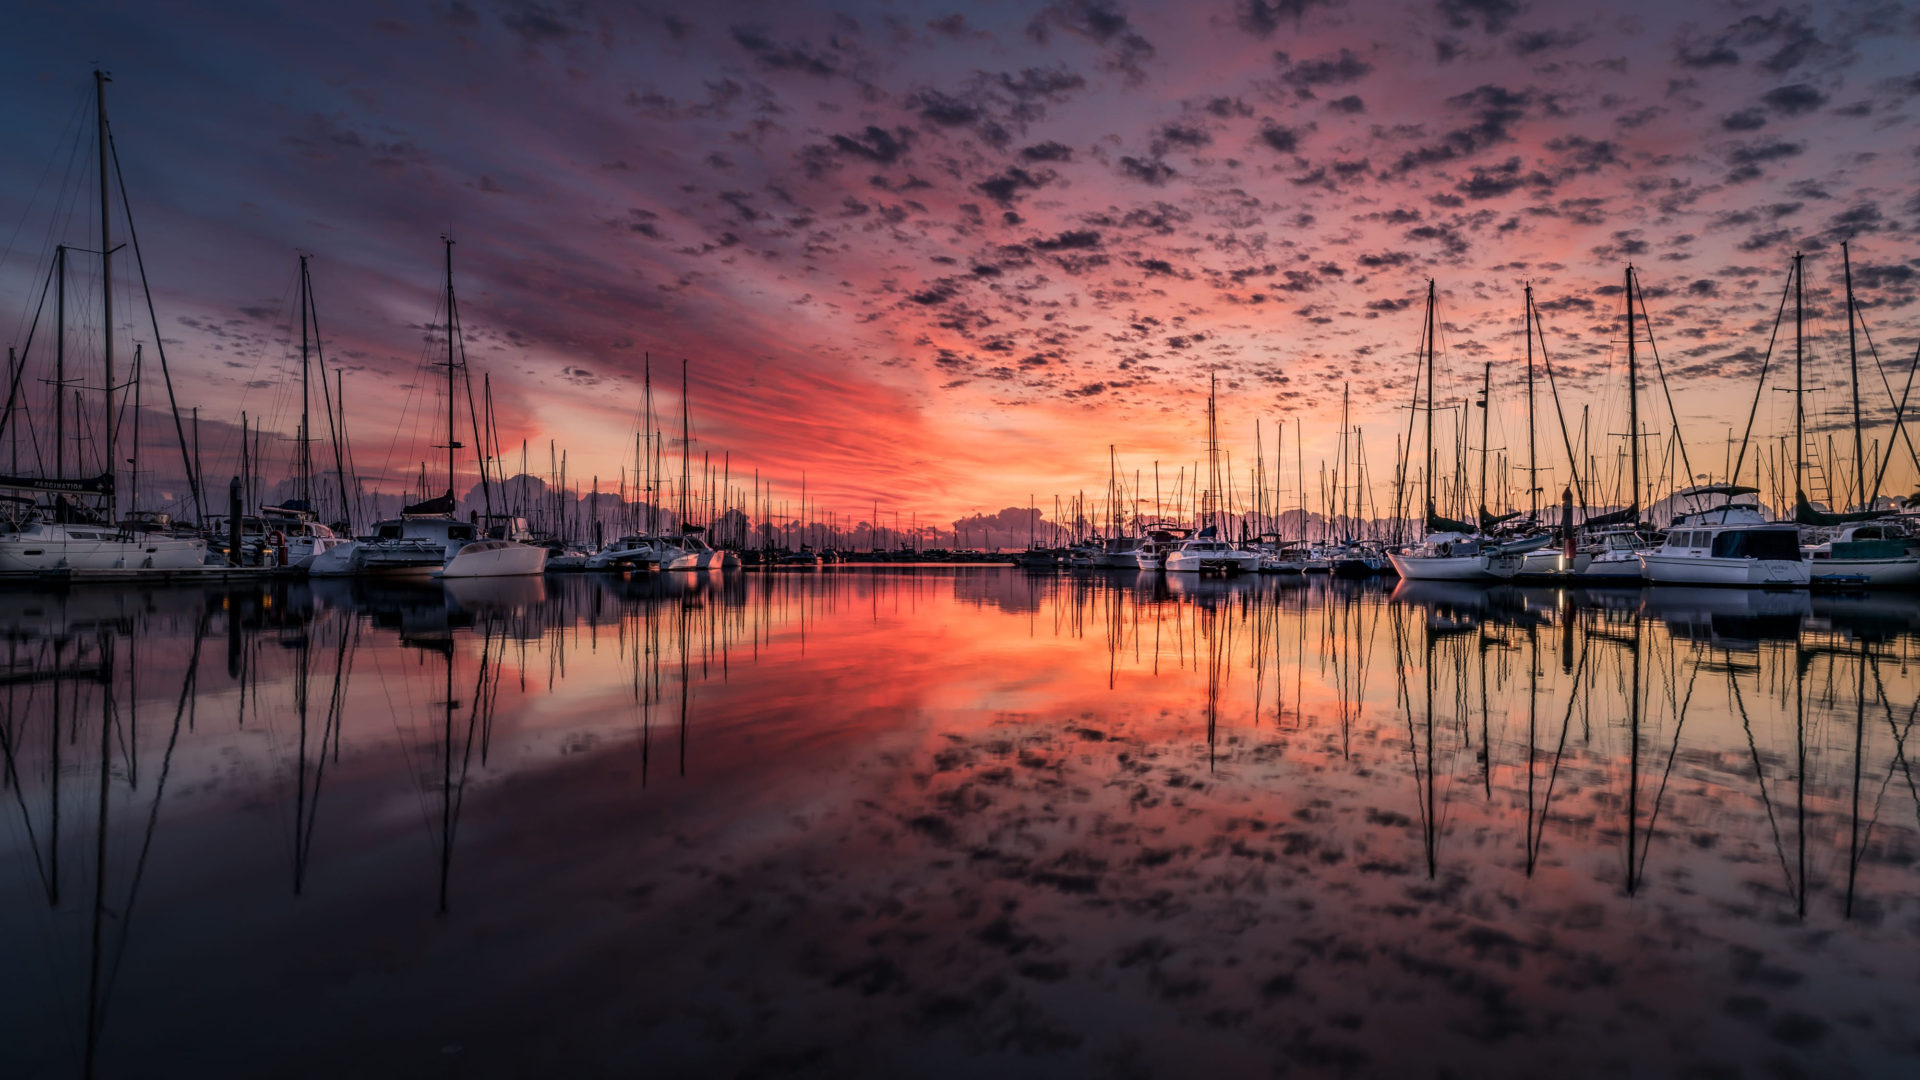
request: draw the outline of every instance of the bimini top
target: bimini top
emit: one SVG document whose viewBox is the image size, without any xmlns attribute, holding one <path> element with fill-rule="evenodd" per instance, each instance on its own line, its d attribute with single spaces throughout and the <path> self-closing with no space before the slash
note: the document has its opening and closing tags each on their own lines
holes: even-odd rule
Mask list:
<svg viewBox="0 0 1920 1080">
<path fill-rule="evenodd" d="M 1693 497 L 1724 496 L 1730 498 L 1738 496 L 1758 493 L 1759 488 L 1735 484 L 1710 484 L 1683 489 L 1674 493 L 1674 497 Z"/>
</svg>

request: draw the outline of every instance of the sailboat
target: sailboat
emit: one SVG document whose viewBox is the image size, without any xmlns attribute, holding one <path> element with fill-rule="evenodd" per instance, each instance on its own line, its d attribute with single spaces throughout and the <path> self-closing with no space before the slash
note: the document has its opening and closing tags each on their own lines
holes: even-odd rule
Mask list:
<svg viewBox="0 0 1920 1080">
<path fill-rule="evenodd" d="M 311 425 L 310 350 L 319 351 L 317 310 L 313 297 L 308 255 L 299 255 L 301 339 L 301 414 L 299 439 L 300 459 L 295 496 L 276 506 L 261 506 L 259 516 L 262 546 L 279 551 L 282 565 L 295 569 L 310 569 L 315 557 L 332 548 L 350 542 L 319 521 L 313 509 L 316 503 L 311 449 L 313 441 Z M 341 513 L 347 514 L 350 504 L 346 496 L 343 464 L 340 473 Z M 323 387 L 325 378 L 324 360 L 321 352 Z M 334 442 L 338 450 L 339 432 L 334 432 Z"/>
<path fill-rule="evenodd" d="M 1586 580 L 1619 584 L 1636 584 L 1645 578 L 1641 556 L 1652 549 L 1647 533 L 1641 530 L 1642 456 L 1643 447 L 1639 424 L 1637 327 L 1635 305 L 1640 286 L 1634 268 L 1630 265 L 1624 270 L 1624 296 L 1627 333 L 1628 448 L 1630 463 L 1630 491 L 1626 508 L 1600 515 L 1589 515 L 1579 528 L 1586 535 L 1562 569 Z M 1581 488 L 1583 505 L 1586 489 L 1574 464 L 1574 486 Z M 1646 331 L 1649 343 L 1653 340 L 1650 321 Z M 1568 450 L 1570 464 L 1576 461 L 1569 443 Z"/>
<path fill-rule="evenodd" d="M 52 274 L 57 280 L 56 371 L 52 394 L 55 417 L 53 473 L 48 476 L 0 475 L 0 488 L 49 496 L 43 505 L 30 496 L 8 496 L 0 506 L 0 572 L 37 572 L 73 570 L 163 571 L 199 568 L 206 563 L 207 543 L 197 536 L 176 534 L 164 518 L 152 515 L 117 517 L 116 481 L 119 470 L 119 416 L 127 384 L 116 385 L 113 319 L 113 257 L 110 174 L 119 172 L 108 128 L 105 98 L 106 72 L 94 71 L 101 265 L 102 439 L 101 472 L 92 476 L 69 476 L 66 387 L 70 381 L 65 363 L 67 262 L 70 246 L 57 246 Z M 6 406 L 0 432 L 20 421 L 15 408 L 25 357 L 10 373 Z M 191 478 L 198 505 L 197 478 Z"/>
<path fill-rule="evenodd" d="M 645 477 L 643 494 L 647 517 L 647 532 L 640 532 L 637 512 L 634 521 L 636 531 L 625 533 L 606 543 L 584 559 L 584 569 L 596 571 L 624 572 L 634 570 L 658 570 L 671 545 L 656 536 L 658 512 L 654 468 L 656 463 L 650 364 L 649 356 L 645 361 L 641 417 L 642 430 L 636 434 L 636 452 L 634 471 L 636 489 Z M 645 452 L 645 462 L 639 454 L 643 447 Z"/>
<path fill-rule="evenodd" d="M 1809 564 L 1799 545 L 1798 528 L 1791 522 L 1768 521 L 1757 502 L 1737 503 L 1738 498 L 1756 496 L 1759 489 L 1732 482 L 1697 486 L 1674 493 L 1677 499 L 1725 498 L 1722 505 L 1678 515 L 1670 525 L 1661 545 L 1638 555 L 1646 579 L 1658 584 L 1717 585 L 1780 588 L 1805 588 L 1809 583 Z M 1795 433 L 1801 449 L 1796 461 L 1796 489 L 1804 472 L 1804 413 L 1801 389 L 1795 386 Z M 1803 348 L 1801 306 L 1796 300 L 1796 383 L 1800 374 L 1800 355 Z M 1796 297 L 1801 296 L 1801 255 L 1795 254 L 1792 273 Z M 1766 370 L 1763 366 L 1756 394 L 1765 389 Z M 1738 476 L 1738 460 L 1730 475 Z"/>
<path fill-rule="evenodd" d="M 1434 493 L 1435 456 L 1432 430 L 1436 287 L 1430 279 L 1427 298 L 1424 355 L 1426 404 L 1420 408 L 1425 414 L 1425 523 L 1428 533 L 1420 543 L 1388 556 L 1395 571 L 1405 580 L 1488 581 L 1510 578 L 1520 570 L 1525 552 L 1507 553 L 1500 542 L 1479 534 L 1473 525 L 1439 516 L 1436 511 Z"/>
<path fill-rule="evenodd" d="M 346 575 L 453 578 L 517 576 L 543 573 L 549 549 L 507 538 L 482 538 L 476 524 L 457 520 L 454 492 L 456 453 L 463 446 L 456 436 L 458 376 L 466 370 L 452 275 L 452 238 L 443 236 L 447 298 L 447 453 L 447 488 L 444 495 L 404 506 L 400 517 L 377 523 L 371 538 L 335 548 L 316 556 L 308 572 L 317 576 Z M 481 458 L 483 487 L 488 483 L 485 454 Z"/>
<path fill-rule="evenodd" d="M 1211 376 L 1207 409 L 1210 488 L 1202 498 L 1201 519 L 1203 528 L 1162 557 L 1162 567 L 1168 573 L 1258 573 L 1260 556 L 1255 552 L 1235 548 L 1221 537 L 1218 508 L 1216 502 L 1221 486 L 1217 429 L 1217 382 Z"/>
<path fill-rule="evenodd" d="M 1920 554 L 1915 553 L 1916 541 L 1897 525 L 1885 521 L 1894 511 L 1874 509 L 1886 465 L 1882 462 L 1870 490 L 1866 473 L 1868 457 L 1864 447 L 1856 331 L 1856 306 L 1852 283 L 1849 244 L 1841 243 L 1846 294 L 1856 494 L 1862 502 L 1858 510 L 1846 513 L 1823 512 L 1812 507 L 1803 491 L 1796 491 L 1796 520 L 1802 527 L 1803 544 L 1810 561 L 1810 584 L 1821 587 L 1909 587 L 1920 584 Z M 1801 353 L 1796 349 L 1796 364 L 1801 363 Z"/>
<path fill-rule="evenodd" d="M 679 493 L 679 537 L 661 537 L 657 542 L 660 546 L 659 566 L 664 570 L 698 571 L 739 568 L 738 554 L 714 548 L 705 538 L 706 527 L 688 522 L 688 497 L 691 481 L 690 458 L 690 425 L 688 407 L 686 363 L 683 359 L 682 411 L 683 415 L 683 472 Z"/>
</svg>

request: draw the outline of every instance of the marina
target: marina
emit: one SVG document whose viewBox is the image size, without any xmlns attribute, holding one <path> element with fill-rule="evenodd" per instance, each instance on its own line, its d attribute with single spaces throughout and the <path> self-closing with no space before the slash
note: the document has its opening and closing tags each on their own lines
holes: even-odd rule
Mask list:
<svg viewBox="0 0 1920 1080">
<path fill-rule="evenodd" d="M 1894 4 L 1628 0 L 1601 13 L 1511 0 L 795 0 L 126 5 L 71 0 L 9 8 L 0 58 L 0 1080 L 208 1077 L 1109 1078 L 1868 1078 L 1920 1076 L 1920 742 L 1920 445 L 1907 421 L 1920 373 L 1920 18 Z"/>
</svg>

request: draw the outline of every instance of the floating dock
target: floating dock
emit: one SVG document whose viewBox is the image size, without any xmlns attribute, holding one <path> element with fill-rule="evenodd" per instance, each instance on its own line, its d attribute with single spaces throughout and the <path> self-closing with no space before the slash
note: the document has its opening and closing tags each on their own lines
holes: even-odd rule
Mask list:
<svg viewBox="0 0 1920 1080">
<path fill-rule="evenodd" d="M 60 569 L 41 571 L 0 571 L 0 585 L 31 585 L 36 586 L 90 584 L 209 584 L 246 583 L 305 576 L 305 571 L 281 567 L 251 567 L 206 566 L 184 569 Z"/>
</svg>

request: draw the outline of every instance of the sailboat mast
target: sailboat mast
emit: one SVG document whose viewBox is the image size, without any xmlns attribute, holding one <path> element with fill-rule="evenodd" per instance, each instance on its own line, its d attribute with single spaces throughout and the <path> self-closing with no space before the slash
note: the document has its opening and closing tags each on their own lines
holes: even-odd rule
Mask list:
<svg viewBox="0 0 1920 1080">
<path fill-rule="evenodd" d="M 1537 476 L 1535 402 L 1532 319 L 1533 311 L 1532 288 L 1530 284 L 1525 287 L 1524 331 L 1527 339 L 1527 389 L 1529 518 L 1537 517 L 1539 484 Z"/>
<path fill-rule="evenodd" d="M 1349 410 L 1350 384 L 1343 382 L 1343 400 L 1341 426 L 1339 438 L 1339 458 L 1336 469 L 1336 484 L 1338 488 L 1338 513 L 1345 521 L 1339 534 L 1341 539 L 1345 539 L 1351 523 L 1347 500 L 1350 418 Z"/>
<path fill-rule="evenodd" d="M 1862 442 L 1862 424 L 1855 324 L 1855 302 L 1851 281 L 1850 254 L 1848 242 L 1843 242 L 1842 247 L 1848 321 L 1850 380 L 1852 400 L 1854 449 L 1857 497 L 1863 510 L 1873 509 L 1867 503 L 1870 497 L 1867 490 L 1865 477 L 1866 463 Z"/>
<path fill-rule="evenodd" d="M 1625 287 L 1629 397 L 1629 430 L 1627 434 L 1630 450 L 1632 486 L 1628 504 L 1635 510 L 1635 520 L 1638 520 L 1641 469 L 1638 412 L 1638 386 L 1636 340 L 1633 294 L 1634 286 L 1633 267 L 1629 264 L 1625 271 Z"/>
<path fill-rule="evenodd" d="M 1435 459 L 1433 441 L 1433 376 L 1435 345 L 1435 313 L 1436 291 L 1435 282 L 1430 278 L 1427 302 L 1427 328 L 1426 399 L 1424 424 L 1426 457 L 1424 482 L 1426 498 L 1426 512 L 1429 517 L 1435 513 L 1434 484 Z"/>
<path fill-rule="evenodd" d="M 1481 509 L 1486 509 L 1488 504 L 1487 468 L 1490 451 L 1489 426 L 1491 409 L 1490 384 L 1491 361 L 1483 364 L 1483 387 L 1480 404 L 1482 412 L 1482 439 L 1479 484 Z"/>
<path fill-rule="evenodd" d="M 650 370 L 650 354 L 644 360 L 643 420 L 644 438 L 646 445 L 646 480 L 645 485 L 648 514 L 647 532 L 650 537 L 658 534 L 658 516 L 656 492 L 656 473 L 657 457 L 654 446 L 654 432 L 652 428 L 653 410 Z"/>
<path fill-rule="evenodd" d="M 456 394 L 455 349 L 454 335 L 455 319 L 454 289 L 451 256 L 454 242 L 449 235 L 443 237 L 447 302 L 446 309 L 448 354 L 447 404 L 448 439 L 447 450 L 448 481 L 447 488 L 449 495 L 453 493 L 455 482 L 455 455 L 458 445 L 454 415 Z"/>
<path fill-rule="evenodd" d="M 67 323 L 66 314 L 66 263 L 67 247 L 61 245 L 56 248 L 56 312 L 55 375 L 53 389 L 55 420 L 55 477 L 64 477 L 66 452 L 65 349 Z"/>
<path fill-rule="evenodd" d="M 309 285 L 308 272 L 308 255 L 302 254 L 298 256 L 300 281 L 301 365 L 302 400 L 300 430 L 301 467 L 299 474 L 299 498 L 312 507 L 311 482 L 310 427 L 309 321 L 308 306 Z"/>
<path fill-rule="evenodd" d="M 1206 502 L 1206 512 L 1216 527 L 1220 524 L 1218 507 L 1220 479 L 1217 432 L 1217 376 L 1210 374 L 1210 385 L 1208 407 L 1208 442 L 1209 464 L 1208 494 Z"/>
<path fill-rule="evenodd" d="M 100 225 L 100 248 L 102 260 L 102 307 L 105 317 L 102 328 L 103 382 L 105 440 L 104 469 L 110 480 L 117 470 L 116 423 L 113 396 L 115 380 L 111 257 L 113 249 L 110 226 L 109 145 L 104 90 L 108 77 L 105 72 L 95 69 Z M 110 487 L 108 495 L 109 518 L 113 517 L 115 496 Z"/>
<path fill-rule="evenodd" d="M 1795 469 L 1794 478 L 1796 497 L 1804 493 L 1803 478 L 1805 459 L 1803 365 L 1803 306 L 1802 253 L 1796 252 L 1794 259 L 1795 301 L 1795 390 L 1794 394 L 1795 432 Z"/>
<path fill-rule="evenodd" d="M 690 482 L 690 429 L 688 417 L 687 388 L 687 361 L 683 357 L 683 376 L 682 399 L 683 425 L 683 474 L 681 480 L 679 496 L 679 514 L 682 531 L 687 523 L 687 493 Z"/>
</svg>

